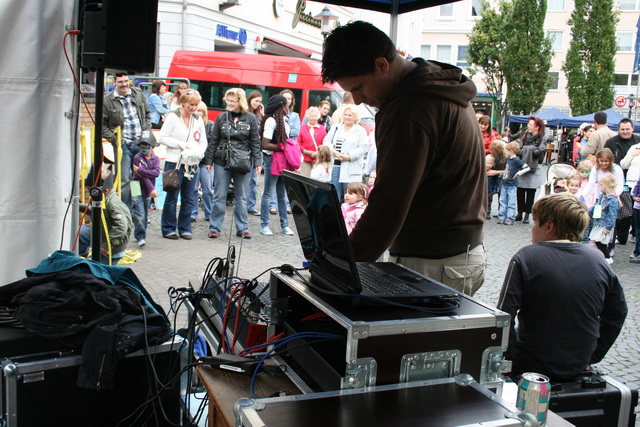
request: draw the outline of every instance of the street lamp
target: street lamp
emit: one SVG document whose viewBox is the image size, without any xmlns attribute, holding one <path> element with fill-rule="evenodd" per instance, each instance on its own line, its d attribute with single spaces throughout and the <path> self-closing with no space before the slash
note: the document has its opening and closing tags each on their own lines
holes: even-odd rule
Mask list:
<svg viewBox="0 0 640 427">
<path fill-rule="evenodd" d="M 331 21 L 337 20 L 340 16 L 335 15 L 326 5 L 318 15 L 314 16 L 314 20 L 315 19 L 321 20 L 321 33 L 325 40 L 330 31 L 330 27 Z"/>
<path fill-rule="evenodd" d="M 632 111 L 632 110 L 635 105 L 635 101 L 636 99 L 634 95 L 632 94 L 631 94 L 627 97 L 626 98 L 629 104 L 629 119 L 631 119 Z"/>
</svg>

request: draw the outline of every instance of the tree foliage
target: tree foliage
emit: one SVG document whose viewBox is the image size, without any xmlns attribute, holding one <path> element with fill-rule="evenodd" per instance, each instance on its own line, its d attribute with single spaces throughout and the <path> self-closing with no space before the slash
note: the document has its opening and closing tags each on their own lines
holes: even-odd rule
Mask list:
<svg viewBox="0 0 640 427">
<path fill-rule="evenodd" d="M 504 0 L 500 0 L 496 9 L 491 9 L 486 1 L 482 6 L 483 13 L 481 18 L 475 25 L 469 38 L 467 59 L 474 67 L 466 67 L 472 76 L 476 75 L 480 69 L 483 73 L 483 80 L 487 88 L 487 92 L 493 100 L 498 119 L 497 127 L 502 129 L 502 122 L 507 112 L 507 104 L 504 99 L 503 94 L 505 82 L 505 75 L 503 70 L 502 63 L 507 47 L 507 26 L 511 3 Z"/>
<path fill-rule="evenodd" d="M 615 32 L 618 21 L 618 15 L 614 8 L 613 0 L 576 0 L 574 10 L 568 23 L 571 27 L 572 37 L 563 70 L 567 78 L 567 87 L 571 109 L 573 115 L 582 115 L 610 108 L 614 97 L 613 83 L 614 79 L 616 44 Z"/>
<path fill-rule="evenodd" d="M 511 111 L 517 114 L 527 114 L 539 110 L 543 103 L 548 90 L 548 74 L 553 53 L 551 42 L 545 35 L 543 26 L 546 15 L 547 5 L 547 0 L 514 0 L 510 25 L 511 34 L 508 42 L 509 46 L 508 53 L 503 62 L 506 80 L 509 91 L 509 100 Z"/>
<path fill-rule="evenodd" d="M 499 0 L 495 9 L 483 1 L 482 16 L 477 22 L 469 39 L 468 57 L 472 67 L 468 68 L 473 73 L 481 70 L 484 75 L 483 79 L 501 117 L 508 107 L 515 114 L 526 114 L 537 110 L 541 107 L 547 92 L 547 80 L 552 56 L 551 41 L 545 37 L 543 26 L 546 13 L 546 0 Z"/>
</svg>

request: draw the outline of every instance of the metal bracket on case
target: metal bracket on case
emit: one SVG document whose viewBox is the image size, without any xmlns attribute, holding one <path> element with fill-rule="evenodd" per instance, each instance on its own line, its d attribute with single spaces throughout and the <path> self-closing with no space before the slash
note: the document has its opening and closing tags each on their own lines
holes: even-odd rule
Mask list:
<svg viewBox="0 0 640 427">
<path fill-rule="evenodd" d="M 367 358 L 354 359 L 346 366 L 346 373 L 345 377 L 341 379 L 341 389 L 358 388 L 368 386 L 373 386 L 376 384 L 377 368 L 377 363 L 375 359 L 369 357 Z"/>
<path fill-rule="evenodd" d="M 459 350 L 445 350 L 441 351 L 408 354 L 403 356 L 401 362 L 399 383 L 407 382 L 437 379 L 453 377 L 460 373 L 461 353 Z"/>
<path fill-rule="evenodd" d="M 502 383 L 504 382 L 500 374 L 506 373 L 511 371 L 511 361 L 505 360 L 503 357 L 504 348 L 500 346 L 490 347 L 484 350 L 481 363 L 482 363 L 479 383 L 489 388 L 496 387 L 501 387 Z"/>
</svg>

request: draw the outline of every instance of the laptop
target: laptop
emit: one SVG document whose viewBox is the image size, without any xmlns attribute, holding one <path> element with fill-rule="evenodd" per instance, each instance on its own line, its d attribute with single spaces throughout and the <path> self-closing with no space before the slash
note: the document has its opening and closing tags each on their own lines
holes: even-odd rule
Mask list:
<svg viewBox="0 0 640 427">
<path fill-rule="evenodd" d="M 438 307 L 457 306 L 460 298 L 456 291 L 442 284 L 398 264 L 386 262 L 356 262 L 349 239 L 336 190 L 332 184 L 316 180 L 299 174 L 284 170 L 282 174 L 304 256 L 308 262 L 312 284 L 330 293 L 347 296 L 357 305 L 377 305 L 387 303 L 415 306 Z"/>
</svg>

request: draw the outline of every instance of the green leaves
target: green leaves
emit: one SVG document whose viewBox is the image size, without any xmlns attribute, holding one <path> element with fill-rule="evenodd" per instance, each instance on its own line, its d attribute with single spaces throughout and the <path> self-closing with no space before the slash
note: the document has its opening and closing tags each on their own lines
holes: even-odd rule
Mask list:
<svg viewBox="0 0 640 427">
<path fill-rule="evenodd" d="M 612 0 L 575 0 L 575 7 L 570 20 L 572 38 L 563 69 L 567 77 L 567 87 L 573 115 L 582 115 L 606 109 L 611 107 L 614 94 L 613 85 L 614 79 L 616 44 L 615 30 L 619 19 Z"/>
<path fill-rule="evenodd" d="M 483 2 L 483 14 L 476 24 L 469 39 L 468 59 L 472 66 L 468 69 L 473 73 L 482 72 L 487 91 L 494 100 L 500 117 L 506 116 L 507 105 L 515 114 L 527 114 L 537 110 L 541 107 L 547 92 L 547 83 L 552 54 L 550 41 L 545 37 L 543 27 L 546 10 L 546 0 L 500 0 L 494 9 L 489 3 Z"/>
</svg>

